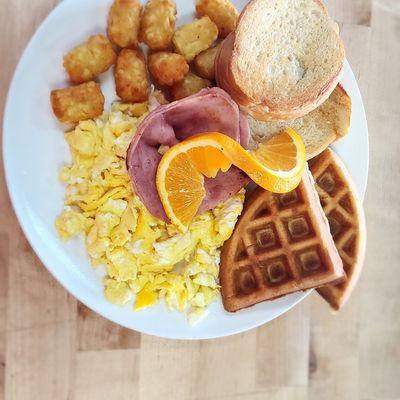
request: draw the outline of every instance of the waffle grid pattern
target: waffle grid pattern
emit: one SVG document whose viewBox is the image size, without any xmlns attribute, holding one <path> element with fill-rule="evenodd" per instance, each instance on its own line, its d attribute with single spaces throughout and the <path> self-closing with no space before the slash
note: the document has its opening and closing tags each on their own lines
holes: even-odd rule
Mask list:
<svg viewBox="0 0 400 400">
<path fill-rule="evenodd" d="M 322 286 L 343 279 L 343 271 L 341 262 L 333 243 L 327 246 L 325 240 L 330 238 L 328 227 L 313 186 L 312 180 L 307 172 L 299 186 L 292 192 L 284 194 L 275 194 L 258 189 L 248 203 L 231 239 L 225 244 L 221 258 L 221 273 L 222 295 L 226 309 L 233 311 L 262 301 L 269 300 L 298 291 Z"/>
<path fill-rule="evenodd" d="M 345 271 L 347 275 L 351 274 L 352 266 L 356 260 L 358 241 L 358 227 L 355 220 L 355 200 L 348 187 L 344 184 L 343 180 L 336 171 L 333 165 L 327 159 L 324 163 L 316 164 L 312 171 L 315 180 L 317 185 L 317 191 L 321 200 L 321 204 L 329 222 L 331 233 L 335 243 L 343 262 Z M 346 285 L 345 282 L 340 285 Z"/>
<path fill-rule="evenodd" d="M 239 251 L 235 257 L 236 295 L 245 295 L 252 291 L 268 288 L 272 294 L 278 295 L 283 291 L 290 290 L 294 285 L 298 291 L 315 285 L 315 276 L 327 271 L 327 265 L 312 223 L 307 208 L 302 199 L 302 193 L 300 188 L 287 194 L 273 196 L 274 200 L 268 203 L 263 202 L 257 209 L 255 218 L 248 226 L 247 232 L 242 236 L 242 243 L 238 246 Z"/>
<path fill-rule="evenodd" d="M 319 294 L 326 299 L 334 310 L 341 308 L 350 296 L 358 280 L 361 271 L 364 258 L 366 241 L 365 234 L 365 220 L 361 205 L 356 196 L 356 190 L 345 167 L 339 158 L 332 150 L 328 149 L 312 162 L 310 168 L 316 183 L 316 188 L 319 195 L 321 204 L 329 222 L 330 230 L 342 261 L 347 280 L 339 284 L 331 285 L 318 289 Z"/>
</svg>

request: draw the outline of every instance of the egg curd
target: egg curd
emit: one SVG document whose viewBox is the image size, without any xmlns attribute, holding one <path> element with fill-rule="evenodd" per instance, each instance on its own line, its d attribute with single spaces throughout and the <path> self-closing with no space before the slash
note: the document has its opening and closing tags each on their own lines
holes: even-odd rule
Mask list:
<svg viewBox="0 0 400 400">
<path fill-rule="evenodd" d="M 155 305 L 162 298 L 170 310 L 186 311 L 189 323 L 193 324 L 207 314 L 207 306 L 219 296 L 218 277 L 221 245 L 231 236 L 237 220 L 243 209 L 244 190 L 211 211 L 205 212 L 195 218 L 186 233 L 179 233 L 174 226 L 166 224 L 151 215 L 137 196 L 133 193 L 125 162 L 126 152 L 138 125 L 148 112 L 147 103 L 131 105 L 114 103 L 110 112 L 95 120 L 82 121 L 72 130 L 64 134 L 70 149 L 72 162 L 60 170 L 60 180 L 66 184 L 65 209 L 56 219 L 56 227 L 61 238 L 66 240 L 81 233 L 86 235 L 86 249 L 93 266 L 105 266 L 104 291 L 106 299 L 120 306 L 132 301 L 135 311 Z"/>
</svg>

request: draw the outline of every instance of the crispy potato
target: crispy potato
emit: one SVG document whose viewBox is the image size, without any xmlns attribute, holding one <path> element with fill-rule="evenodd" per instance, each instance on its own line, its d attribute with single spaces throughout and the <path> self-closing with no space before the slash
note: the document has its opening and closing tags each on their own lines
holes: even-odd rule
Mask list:
<svg viewBox="0 0 400 400">
<path fill-rule="evenodd" d="M 145 58 L 141 50 L 123 49 L 118 56 L 115 71 L 116 94 L 124 101 L 129 102 L 142 102 L 148 100 L 149 88 L 149 80 L 147 74 L 146 63 Z"/>
<path fill-rule="evenodd" d="M 81 84 L 80 85 L 52 91 L 50 96 L 53 112 L 60 122 L 73 124 L 83 120 L 92 119 L 101 115 L 104 109 L 104 102 L 105 100 L 99 84 L 93 81 Z"/>
<path fill-rule="evenodd" d="M 220 43 L 218 45 L 212 48 L 206 50 L 199 54 L 194 60 L 194 65 L 196 72 L 200 77 L 211 80 L 215 80 L 215 71 L 214 64 L 215 58 L 220 47 Z"/>
<path fill-rule="evenodd" d="M 211 82 L 192 73 L 188 73 L 184 79 L 176 84 L 171 88 L 171 94 L 174 100 L 178 100 L 196 93 L 202 89 L 211 86 Z"/>
<path fill-rule="evenodd" d="M 202 16 L 207 15 L 216 25 L 218 27 L 219 35 L 220 37 L 224 38 L 230 33 L 235 30 L 239 14 L 233 4 L 228 0 L 197 0 L 196 7 L 197 15 Z"/>
<path fill-rule="evenodd" d="M 81 83 L 93 80 L 93 78 L 109 69 L 115 62 L 116 56 L 111 43 L 107 38 L 102 35 L 93 35 L 85 43 L 73 49 L 67 54 L 64 57 L 64 67 L 73 83 Z"/>
<path fill-rule="evenodd" d="M 149 58 L 149 70 L 157 84 L 171 86 L 176 83 L 183 80 L 185 76 L 189 70 L 189 66 L 185 59 L 182 55 L 170 52 L 158 52 L 153 54 Z"/>
<path fill-rule="evenodd" d="M 149 0 L 146 5 L 143 12 L 140 35 L 141 40 L 150 48 L 154 50 L 165 50 L 171 47 L 171 43 L 174 31 L 176 18 L 176 4 L 171 0 Z"/>
<path fill-rule="evenodd" d="M 155 91 L 154 89 L 153 95 L 155 99 L 160 105 L 164 105 L 169 103 L 165 96 L 165 94 L 160 90 L 156 89 Z"/>
<path fill-rule="evenodd" d="M 145 114 L 147 112 L 148 112 L 149 103 L 150 102 L 146 101 L 145 102 L 137 103 L 114 103 L 113 106 L 116 105 L 117 109 L 117 110 L 121 111 L 126 114 L 133 117 L 138 118 Z"/>
<path fill-rule="evenodd" d="M 149 103 L 148 101 L 149 106 L 148 109 L 150 112 L 153 111 L 161 105 L 164 105 L 169 103 L 165 96 L 164 92 L 158 89 L 155 89 L 149 96 Z"/>
<path fill-rule="evenodd" d="M 210 47 L 218 36 L 218 31 L 217 27 L 207 15 L 203 17 L 195 20 L 177 29 L 173 37 L 173 42 L 176 50 L 185 57 L 188 62 L 190 62 L 200 53 Z"/>
<path fill-rule="evenodd" d="M 139 42 L 140 20 L 142 7 L 139 0 L 114 0 L 109 12 L 108 19 L 107 34 L 112 43 L 122 48 L 131 47 L 137 47 Z"/>
</svg>

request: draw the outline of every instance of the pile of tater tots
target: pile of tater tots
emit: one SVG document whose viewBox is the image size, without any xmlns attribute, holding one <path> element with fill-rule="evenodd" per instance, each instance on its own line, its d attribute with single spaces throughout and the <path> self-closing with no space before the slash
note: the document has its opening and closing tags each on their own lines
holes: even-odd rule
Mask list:
<svg viewBox="0 0 400 400">
<path fill-rule="evenodd" d="M 160 104 L 180 99 L 195 93 L 204 88 L 212 86 L 215 78 L 214 67 L 214 60 L 219 48 L 219 42 L 234 30 L 238 19 L 238 12 L 229 0 L 197 0 L 196 5 L 197 19 L 176 29 L 177 8 L 173 0 L 150 0 L 142 7 L 140 0 L 114 0 L 108 14 L 107 29 L 107 36 L 100 34 L 89 37 L 86 41 L 69 51 L 64 57 L 63 64 L 72 86 L 51 91 L 51 103 L 54 113 L 61 123 L 76 124 L 80 121 L 96 118 L 103 113 L 105 100 L 100 85 L 95 79 L 114 65 L 114 73 L 116 94 L 124 103 L 140 103 L 147 102 L 153 86 L 156 87 L 156 98 Z"/>
</svg>

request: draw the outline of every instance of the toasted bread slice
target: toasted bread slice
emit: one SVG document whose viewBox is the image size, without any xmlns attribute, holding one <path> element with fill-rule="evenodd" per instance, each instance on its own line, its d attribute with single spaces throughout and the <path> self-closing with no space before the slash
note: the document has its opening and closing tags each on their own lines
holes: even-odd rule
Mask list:
<svg viewBox="0 0 400 400">
<path fill-rule="evenodd" d="M 264 141 L 279 133 L 283 129 L 289 127 L 294 129 L 302 138 L 305 144 L 306 148 L 307 159 L 311 159 L 322 152 L 333 142 L 347 135 L 350 126 L 351 108 L 351 99 L 341 85 L 339 84 L 325 102 L 310 113 L 302 117 L 293 120 L 281 121 L 259 121 L 249 116 L 248 118 L 251 131 L 251 135 L 250 148 L 255 149 L 259 143 Z"/>
<path fill-rule="evenodd" d="M 342 41 L 337 31 L 337 26 L 329 17 L 325 8 L 320 0 L 252 0 L 241 14 L 236 30 L 223 43 L 216 61 L 216 76 L 219 86 L 228 91 L 243 109 L 258 120 L 272 120 L 293 119 L 307 114 L 325 101 L 339 82 L 344 66 L 345 53 Z"/>
</svg>

